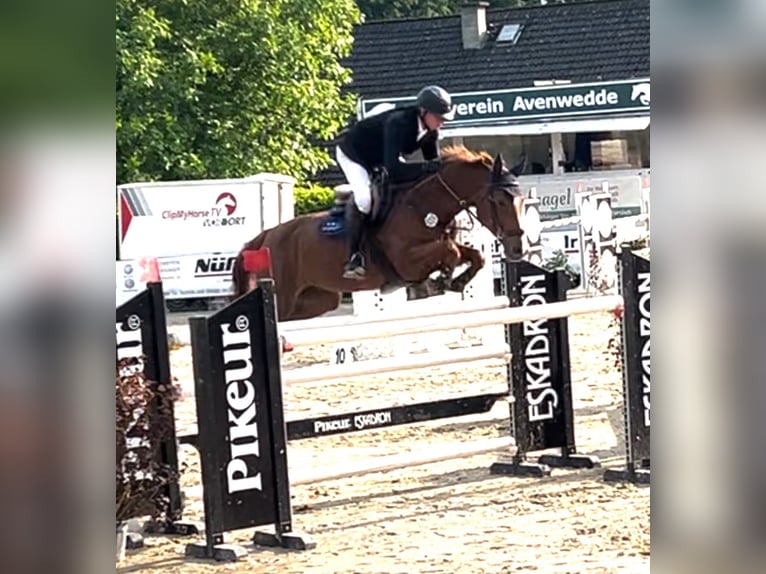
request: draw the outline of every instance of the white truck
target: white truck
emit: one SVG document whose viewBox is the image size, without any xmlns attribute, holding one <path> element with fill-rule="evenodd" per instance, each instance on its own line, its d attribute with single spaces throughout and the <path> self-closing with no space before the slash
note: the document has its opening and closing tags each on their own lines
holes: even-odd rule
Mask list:
<svg viewBox="0 0 766 574">
<path fill-rule="evenodd" d="M 237 253 L 244 243 L 262 231 L 294 217 L 294 178 L 280 174 L 262 173 L 247 178 L 128 184 L 117 186 L 117 250 L 117 300 L 118 304 L 144 289 L 142 259 L 157 258 L 164 293 L 170 308 L 178 308 L 187 302 L 227 297 L 231 291 L 231 268 Z"/>
</svg>

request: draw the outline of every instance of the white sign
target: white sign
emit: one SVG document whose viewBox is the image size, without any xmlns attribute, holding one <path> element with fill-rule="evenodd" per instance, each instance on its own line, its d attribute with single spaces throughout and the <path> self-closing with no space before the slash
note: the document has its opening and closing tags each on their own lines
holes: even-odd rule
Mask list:
<svg viewBox="0 0 766 574">
<path fill-rule="evenodd" d="M 120 259 L 117 263 L 117 298 L 119 303 L 144 289 L 141 259 L 157 258 L 166 299 L 223 297 L 232 294 L 231 270 L 234 258 L 242 245 L 260 233 L 294 217 L 293 178 L 278 174 L 261 174 L 241 179 L 129 184 L 117 187 L 118 217 L 118 239 Z"/>
<path fill-rule="evenodd" d="M 236 250 L 263 230 L 294 217 L 293 194 L 294 178 L 273 174 L 262 174 L 257 176 L 242 179 L 134 184 L 128 184 L 117 187 L 119 252 L 121 260 L 136 259 L 144 257 L 163 257 Z"/>
<path fill-rule="evenodd" d="M 644 179 L 637 171 L 635 175 L 606 175 L 602 177 L 595 177 L 591 174 L 573 173 L 557 176 L 547 175 L 523 175 L 518 178 L 522 189 L 528 190 L 534 186 L 540 201 L 539 210 L 541 215 L 558 217 L 574 215 L 576 211 L 575 196 L 577 191 L 597 193 L 604 191 L 604 182 L 612 196 L 612 206 L 616 217 L 631 215 L 636 215 L 643 210 L 644 198 Z"/>
<path fill-rule="evenodd" d="M 553 257 L 556 251 L 562 251 L 566 256 L 569 264 L 576 272 L 581 273 L 580 244 L 578 231 L 576 226 L 571 226 L 571 228 L 562 228 L 546 230 L 542 232 L 540 240 L 542 249 L 542 257 L 543 261 Z M 493 274 L 496 279 L 500 279 L 502 276 L 501 268 L 502 248 L 499 243 L 495 242 L 492 250 Z"/>
<path fill-rule="evenodd" d="M 237 255 L 236 251 L 226 253 L 209 253 L 157 258 L 160 276 L 163 286 L 163 293 L 167 299 L 228 297 L 232 292 L 232 266 Z M 117 261 L 117 305 L 143 290 L 146 286 L 143 278 L 145 270 L 140 260 Z"/>
<path fill-rule="evenodd" d="M 578 232 L 576 228 L 569 230 L 553 230 L 547 231 L 542 234 L 541 241 L 543 256 L 543 261 L 553 257 L 556 251 L 562 251 L 567 257 L 569 265 L 578 272 L 581 272 L 580 247 L 580 242 Z"/>
</svg>

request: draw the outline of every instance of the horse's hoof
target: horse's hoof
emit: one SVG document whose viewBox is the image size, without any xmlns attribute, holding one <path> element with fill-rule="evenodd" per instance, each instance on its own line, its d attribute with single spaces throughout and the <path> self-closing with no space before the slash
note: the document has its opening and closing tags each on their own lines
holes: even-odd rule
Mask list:
<svg viewBox="0 0 766 574">
<path fill-rule="evenodd" d="M 453 282 L 445 286 L 445 289 L 452 292 L 462 293 L 465 289 L 467 285 L 465 282 L 455 283 Z"/>
</svg>

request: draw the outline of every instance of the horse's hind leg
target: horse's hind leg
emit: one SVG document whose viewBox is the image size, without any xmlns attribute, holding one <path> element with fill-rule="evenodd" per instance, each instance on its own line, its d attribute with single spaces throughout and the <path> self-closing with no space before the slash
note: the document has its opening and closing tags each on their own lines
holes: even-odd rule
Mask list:
<svg viewBox="0 0 766 574">
<path fill-rule="evenodd" d="M 485 262 L 484 258 L 480 251 L 468 246 L 458 244 L 457 247 L 460 253 L 460 263 L 468 262 L 470 266 L 447 284 L 446 288 L 451 291 L 462 292 L 468 284 L 484 266 Z"/>
<path fill-rule="evenodd" d="M 309 287 L 300 292 L 296 300 L 289 320 L 309 319 L 313 318 L 335 309 L 339 306 L 341 298 L 341 294 L 336 292 L 326 290 L 315 287 Z"/>
<path fill-rule="evenodd" d="M 297 289 L 294 284 L 288 278 L 278 274 L 275 279 L 276 302 L 277 308 L 277 317 L 278 321 L 287 321 L 293 318 L 293 316 L 298 295 Z"/>
</svg>

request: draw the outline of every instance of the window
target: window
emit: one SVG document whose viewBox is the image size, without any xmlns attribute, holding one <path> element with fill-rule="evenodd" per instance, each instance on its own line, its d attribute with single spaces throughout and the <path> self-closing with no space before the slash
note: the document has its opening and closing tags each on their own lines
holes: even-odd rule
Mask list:
<svg viewBox="0 0 766 574">
<path fill-rule="evenodd" d="M 597 171 L 627 169 L 641 169 L 650 167 L 650 147 L 649 128 L 643 130 L 600 132 L 562 133 L 562 142 L 566 159 L 565 171 Z"/>
<path fill-rule="evenodd" d="M 493 155 L 501 153 L 505 162 L 509 167 L 515 165 L 525 154 L 527 162 L 524 174 L 553 173 L 550 154 L 550 137 L 547 133 L 541 135 L 532 135 L 468 136 L 463 137 L 464 144 L 467 148 L 477 151 L 486 151 Z"/>
<path fill-rule="evenodd" d="M 504 24 L 497 37 L 496 42 L 507 42 L 515 44 L 519 37 L 522 27 L 520 24 Z"/>
</svg>

